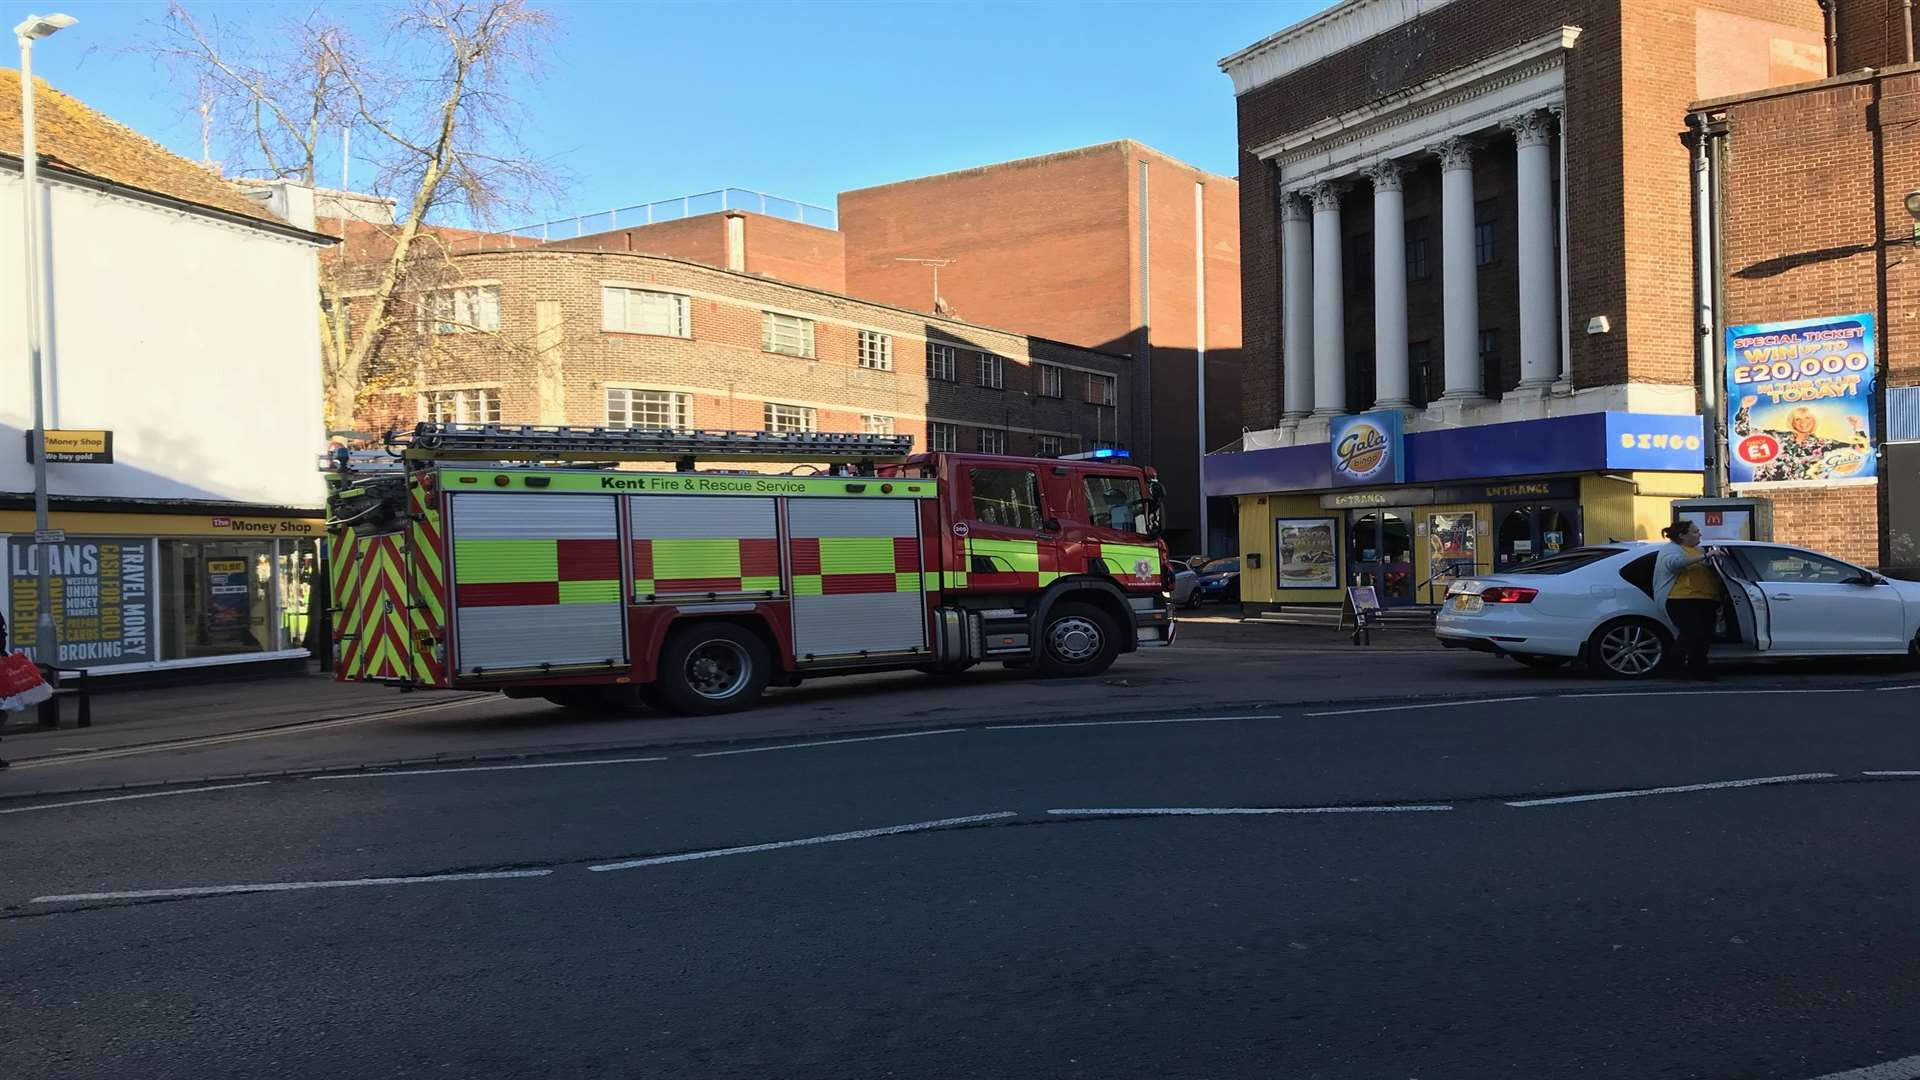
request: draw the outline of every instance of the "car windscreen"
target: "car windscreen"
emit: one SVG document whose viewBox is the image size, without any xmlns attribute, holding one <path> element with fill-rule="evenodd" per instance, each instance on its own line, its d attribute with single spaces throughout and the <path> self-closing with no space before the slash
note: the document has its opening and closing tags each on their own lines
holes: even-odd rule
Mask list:
<svg viewBox="0 0 1920 1080">
<path fill-rule="evenodd" d="M 1564 574 L 1618 554 L 1624 549 L 1616 547 L 1586 547 L 1572 549 L 1557 555 L 1515 567 L 1500 570 L 1499 575 L 1551 575 Z"/>
<path fill-rule="evenodd" d="M 1217 559 L 1207 563 L 1199 572 L 1208 575 L 1221 574 L 1238 572 L 1240 568 L 1239 559 Z"/>
</svg>

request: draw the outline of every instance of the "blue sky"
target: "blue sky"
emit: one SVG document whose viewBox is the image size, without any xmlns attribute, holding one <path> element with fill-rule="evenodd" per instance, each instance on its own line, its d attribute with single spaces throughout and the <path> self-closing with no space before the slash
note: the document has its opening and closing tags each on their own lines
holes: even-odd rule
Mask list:
<svg viewBox="0 0 1920 1080">
<path fill-rule="evenodd" d="M 837 191 L 1121 138 L 1132 137 L 1201 167 L 1230 175 L 1237 169 L 1232 84 L 1215 66 L 1219 58 L 1328 5 L 1325 0 L 1192 0 L 1188 2 L 630 3 L 603 1 L 548 4 L 560 22 L 550 76 L 528 88 L 527 142 L 537 154 L 557 160 L 570 180 L 560 213 L 589 212 L 735 185 L 832 207 Z M 65 10 L 81 22 L 36 48 L 36 72 L 58 87 L 189 157 L 199 157 L 199 125 L 187 93 L 144 57 L 129 54 L 166 13 L 162 0 L 17 0 L 5 26 L 30 11 Z M 189 11 L 242 22 L 274 14 L 267 4 L 188 2 Z"/>
</svg>

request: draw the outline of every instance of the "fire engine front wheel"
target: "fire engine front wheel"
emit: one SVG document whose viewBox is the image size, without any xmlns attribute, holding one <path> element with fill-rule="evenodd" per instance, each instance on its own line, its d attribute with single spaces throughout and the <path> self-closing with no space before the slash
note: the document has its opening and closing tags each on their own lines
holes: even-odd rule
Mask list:
<svg viewBox="0 0 1920 1080">
<path fill-rule="evenodd" d="M 1068 677 L 1096 675 L 1108 669 L 1119 654 L 1118 632 L 1111 617 L 1097 607 L 1076 603 L 1061 603 L 1049 612 L 1038 652 L 1038 668 L 1046 677 Z"/>
<path fill-rule="evenodd" d="M 676 712 L 699 715 L 722 713 L 747 708 L 760 696 L 770 678 L 771 662 L 765 645 L 754 633 L 731 623 L 713 622 L 686 626 L 674 632 L 662 652 L 656 688 L 668 707 Z"/>
</svg>

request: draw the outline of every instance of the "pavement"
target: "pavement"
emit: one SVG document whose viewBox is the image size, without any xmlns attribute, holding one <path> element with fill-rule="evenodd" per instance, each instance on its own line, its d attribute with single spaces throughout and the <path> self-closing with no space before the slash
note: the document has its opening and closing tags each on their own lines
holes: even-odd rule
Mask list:
<svg viewBox="0 0 1920 1080">
<path fill-rule="evenodd" d="M 1205 712 L 1260 714 L 1293 704 L 1522 695 L 1620 687 L 1572 668 L 1541 673 L 1495 657 L 1440 649 L 1426 630 L 1388 630 L 1363 647 L 1329 630 L 1248 623 L 1218 616 L 1184 620 L 1178 645 L 1126 655 L 1107 674 L 1093 679 L 1047 680 L 989 665 L 945 680 L 910 672 L 826 679 L 771 693 L 761 708 L 718 718 L 579 714 L 537 700 L 509 700 L 495 694 L 399 691 L 314 677 L 104 695 L 97 700 L 93 728 L 19 731 L 0 746 L 14 767 L 0 772 L 0 798 L 293 774 L 353 767 L 487 762 L 552 754 L 673 747 L 811 735 L 847 736 L 995 723 L 1008 716 L 1095 719 Z M 1861 681 L 1913 680 L 1897 662 L 1755 667 L 1728 672 L 1746 686 L 1847 687 Z"/>
<path fill-rule="evenodd" d="M 79 1077 L 1196 1077 L 1279 1076 L 1301 1080 L 1643 1078 L 1907 1080 L 1920 1075 L 1920 927 L 1911 916 L 1920 869 L 1911 826 L 1920 805 L 1920 682 L 1814 672 L 1787 686 L 1752 677 L 1721 684 L 1558 689 L 1479 696 L 1295 705 L 1225 719 L 1209 707 L 1104 719 L 1058 720 L 1040 703 L 968 725 L 545 757 L 485 766 L 422 766 L 0 802 L 0 1000 L 7 1003 L 0 1062 L 8 1075 Z M 1206 683 L 1238 694 L 1251 662 L 1214 666 Z M 1387 653 L 1371 653 L 1362 678 L 1383 685 Z"/>
</svg>

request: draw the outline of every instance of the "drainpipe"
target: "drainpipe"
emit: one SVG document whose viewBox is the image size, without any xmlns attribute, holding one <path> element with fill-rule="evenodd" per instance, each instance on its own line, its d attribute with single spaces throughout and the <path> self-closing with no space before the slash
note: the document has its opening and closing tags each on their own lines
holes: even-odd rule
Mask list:
<svg viewBox="0 0 1920 1080">
<path fill-rule="evenodd" d="M 1708 146 L 1710 137 L 1706 115 L 1697 112 L 1690 117 L 1693 134 L 1693 201 L 1695 224 L 1693 252 L 1696 275 L 1696 304 L 1695 327 L 1699 405 L 1706 448 L 1705 495 L 1716 498 L 1722 494 L 1718 418 L 1719 398 L 1716 375 L 1715 302 L 1716 265 L 1713 222 L 1715 218 L 1713 173 Z"/>
<path fill-rule="evenodd" d="M 1915 50 L 1913 16 L 1913 0 L 1902 0 L 1903 38 L 1904 62 L 1910 64 L 1915 61 Z"/>
<path fill-rule="evenodd" d="M 1838 74 L 1838 60 L 1837 13 L 1836 8 L 1837 0 L 1817 0 L 1824 16 L 1825 55 L 1826 61 L 1826 76 L 1830 78 Z"/>
</svg>

